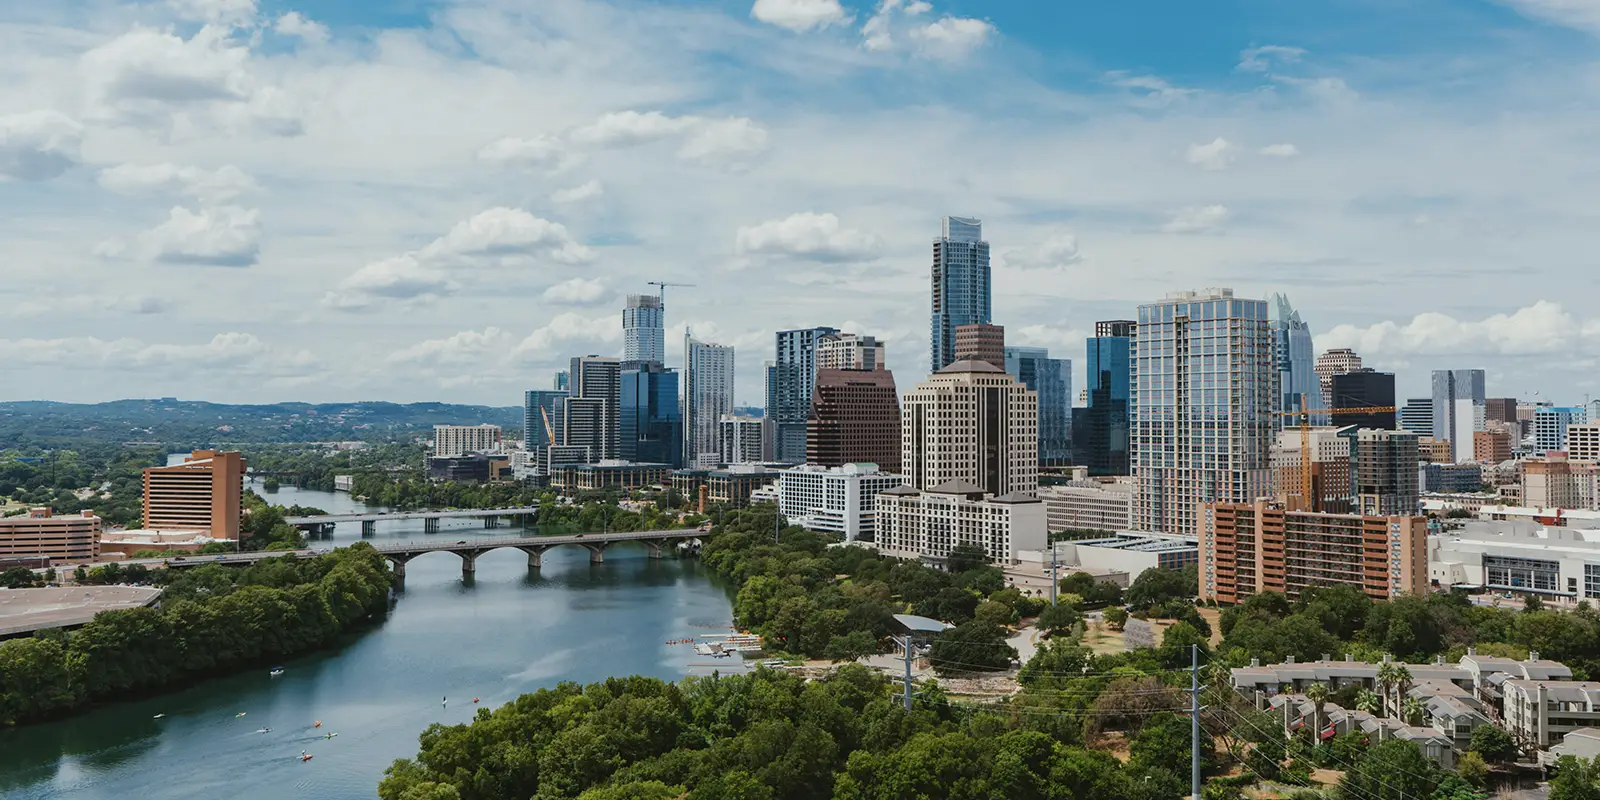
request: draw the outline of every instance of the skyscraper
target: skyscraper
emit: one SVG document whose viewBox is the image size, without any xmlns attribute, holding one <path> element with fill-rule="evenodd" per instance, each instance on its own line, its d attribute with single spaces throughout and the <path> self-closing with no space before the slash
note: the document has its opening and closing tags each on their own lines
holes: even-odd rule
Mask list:
<svg viewBox="0 0 1600 800">
<path fill-rule="evenodd" d="M 1322 389 L 1315 370 L 1316 358 L 1309 326 L 1302 319 L 1283 294 L 1275 294 L 1271 296 L 1272 316 L 1270 323 L 1279 389 L 1276 411 L 1284 412 L 1329 407 L 1320 404 L 1327 395 Z M 1285 418 L 1276 416 L 1279 428 L 1285 424 Z"/>
<path fill-rule="evenodd" d="M 948 216 L 943 219 L 941 237 L 934 242 L 931 281 L 932 293 L 931 340 L 930 345 L 931 373 L 955 361 L 955 330 L 957 326 L 991 322 L 991 280 L 989 244 L 982 240 L 982 220 Z"/>
<path fill-rule="evenodd" d="M 619 398 L 618 457 L 631 462 L 665 464 L 675 467 L 682 465 L 683 425 L 679 406 L 678 375 L 676 371 L 664 367 L 658 362 L 639 362 L 622 371 L 620 377 Z"/>
<path fill-rule="evenodd" d="M 1331 382 L 1330 394 L 1331 408 L 1352 408 L 1395 407 L 1395 374 L 1378 372 L 1363 368 L 1357 371 L 1334 375 Z M 1354 426 L 1361 428 L 1392 430 L 1396 429 L 1397 412 L 1388 412 L 1332 414 L 1332 424 L 1339 427 Z"/>
<path fill-rule="evenodd" d="M 624 352 L 622 360 L 626 362 L 645 362 L 664 363 L 664 311 L 661 297 L 648 295 L 629 295 L 623 312 Z"/>
<path fill-rule="evenodd" d="M 1314 369 L 1319 381 L 1319 394 L 1323 404 L 1320 408 L 1329 408 L 1331 404 L 1332 377 L 1337 374 L 1342 374 L 1361 369 L 1363 365 L 1361 357 L 1352 350 L 1347 348 L 1329 349 L 1318 358 Z"/>
<path fill-rule="evenodd" d="M 911 487 L 924 491 L 953 481 L 971 485 L 977 491 L 997 496 L 1012 494 L 1034 496 L 1038 485 L 1038 396 L 995 365 L 977 361 L 958 361 L 944 367 L 906 394 L 902 407 L 902 471 Z"/>
<path fill-rule="evenodd" d="M 1450 442 L 1453 459 L 1456 463 L 1472 461 L 1474 454 L 1473 432 L 1484 429 L 1486 413 L 1485 374 L 1482 369 L 1461 369 L 1457 370 L 1436 370 L 1432 372 L 1433 402 L 1433 439 Z"/>
<path fill-rule="evenodd" d="M 887 369 L 884 345 L 874 337 L 848 333 L 835 333 L 819 337 L 817 348 L 816 364 L 817 370 L 830 369 L 863 370 Z"/>
<path fill-rule="evenodd" d="M 893 374 L 886 369 L 868 370 L 821 369 L 817 373 L 811 412 L 807 432 L 806 464 L 834 467 L 855 463 L 874 463 L 886 473 L 899 473 L 901 461 L 901 415 Z"/>
<path fill-rule="evenodd" d="M 777 332 L 776 337 L 776 358 L 769 372 L 767 416 L 772 417 L 775 460 L 784 463 L 803 463 L 806 456 L 806 437 L 817 368 L 816 357 L 819 340 L 826 335 L 839 333 L 838 329 L 829 326 Z"/>
<path fill-rule="evenodd" d="M 555 373 L 552 384 L 552 388 L 557 391 L 566 392 L 570 391 L 570 373 L 566 370 L 562 370 Z"/>
<path fill-rule="evenodd" d="M 1131 344 L 1137 325 L 1132 320 L 1097 321 L 1095 337 L 1088 339 L 1086 345 L 1087 405 L 1078 416 L 1082 419 L 1081 436 L 1075 434 L 1073 444 L 1075 460 L 1088 468 L 1091 476 L 1130 475 L 1130 442 L 1131 406 L 1130 402 Z"/>
<path fill-rule="evenodd" d="M 529 390 L 525 392 L 524 411 L 524 449 L 532 454 L 540 448 L 564 443 L 561 431 L 561 424 L 567 392 L 548 390 Z"/>
<path fill-rule="evenodd" d="M 565 445 L 589 447 L 592 459 L 618 459 L 621 363 L 618 358 L 590 355 L 572 358 L 570 370 L 571 391 L 566 401 L 562 432 Z"/>
<path fill-rule="evenodd" d="M 998 367 L 1005 368 L 1005 342 L 1003 326 L 981 323 L 959 325 L 956 328 L 955 360 L 971 360 L 984 361 Z"/>
<path fill-rule="evenodd" d="M 1431 397 L 1409 398 L 1400 411 L 1400 427 L 1421 437 L 1432 437 L 1433 431 L 1433 409 Z"/>
<path fill-rule="evenodd" d="M 1003 362 L 1005 370 L 1038 395 L 1039 421 L 1039 458 L 1041 466 L 1066 466 L 1075 464 L 1071 434 L 1071 413 L 1072 379 L 1070 359 L 1050 359 L 1047 349 L 1031 347 L 1005 347 Z"/>
<path fill-rule="evenodd" d="M 720 420 L 733 410 L 735 369 L 735 352 L 733 347 L 701 342 L 685 333 L 685 371 L 684 412 L 685 446 L 683 450 L 685 461 L 696 467 L 711 467 L 719 463 L 722 450 Z"/>
<path fill-rule="evenodd" d="M 1358 430 L 1355 436 L 1353 466 L 1357 507 L 1357 513 L 1369 516 L 1410 516 L 1418 513 L 1419 506 L 1418 435 L 1409 431 L 1377 430 Z"/>
<path fill-rule="evenodd" d="M 1202 292 L 1181 292 L 1140 307 L 1133 356 L 1133 463 L 1139 489 L 1135 523 L 1143 530 L 1193 535 L 1202 503 L 1244 503 L 1269 494 L 1271 470 L 1270 449 L 1273 440 L 1276 372 L 1266 301 L 1235 298 L 1231 289 L 1208 289 Z"/>
<path fill-rule="evenodd" d="M 1582 406 L 1575 407 L 1541 407 L 1534 412 L 1533 429 L 1536 455 L 1542 456 L 1553 451 L 1566 451 L 1568 447 L 1568 433 L 1571 426 L 1584 424 L 1589 421 L 1587 408 Z"/>
</svg>

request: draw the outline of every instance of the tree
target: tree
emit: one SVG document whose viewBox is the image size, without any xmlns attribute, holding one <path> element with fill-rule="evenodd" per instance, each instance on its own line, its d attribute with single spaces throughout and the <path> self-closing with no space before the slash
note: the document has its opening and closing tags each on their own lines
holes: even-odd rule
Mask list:
<svg viewBox="0 0 1600 800">
<path fill-rule="evenodd" d="M 1492 764 L 1501 764 L 1513 761 L 1518 757 L 1519 752 L 1515 742 L 1509 733 L 1502 728 L 1492 725 L 1481 725 L 1473 730 L 1470 740 L 1469 750 L 1478 754 L 1486 762 Z"/>
<path fill-rule="evenodd" d="M 1198 591 L 1198 573 L 1195 565 L 1190 565 L 1181 570 L 1161 569 L 1148 569 L 1142 572 L 1129 587 L 1124 598 L 1129 609 L 1136 612 L 1149 610 L 1172 600 L 1191 600 Z"/>
<path fill-rule="evenodd" d="M 1178 622 L 1167 628 L 1163 634 L 1157 657 L 1164 667 L 1178 668 L 1191 663 L 1191 646 L 1197 646 L 1202 656 L 1209 654 L 1209 643 L 1207 638 L 1193 626 L 1186 622 Z"/>
<path fill-rule="evenodd" d="M 1036 625 L 1049 636 L 1058 636 L 1071 630 L 1081 618 L 1081 614 L 1069 606 L 1059 603 L 1047 607 L 1039 614 Z"/>
<path fill-rule="evenodd" d="M 1355 706 L 1356 710 L 1370 714 L 1378 714 L 1382 706 L 1382 700 L 1378 694 L 1370 690 L 1364 688 L 1356 693 Z"/>
<path fill-rule="evenodd" d="M 995 625 L 974 621 L 941 632 L 934 642 L 930 654 L 930 664 L 940 673 L 1005 670 L 1017 656 L 1016 650 L 1007 644 L 1005 630 Z"/>
<path fill-rule="evenodd" d="M 1403 740 L 1390 739 L 1373 747 L 1348 770 L 1338 783 L 1338 794 L 1341 800 L 1412 800 L 1430 797 L 1439 785 L 1439 771 L 1435 764 L 1426 758 L 1415 743 Z"/>
<path fill-rule="evenodd" d="M 1188 718 L 1172 714 L 1159 714 L 1151 717 L 1129 744 L 1130 767 L 1139 772 L 1144 772 L 1157 767 L 1168 769 L 1186 768 L 1190 763 L 1192 755 L 1192 731 Z M 1213 765 L 1215 748 L 1211 744 L 1209 733 L 1202 731 L 1201 752 L 1202 772 L 1210 772 Z"/>
<path fill-rule="evenodd" d="M 33 571 L 24 567 L 12 567 L 0 574 L 0 586 L 11 589 L 32 587 L 37 583 L 37 577 Z"/>
<path fill-rule="evenodd" d="M 1019 616 L 1015 609 L 1002 603 L 986 600 L 979 603 L 974 613 L 974 620 L 1002 627 L 1014 625 L 1019 621 Z"/>
<path fill-rule="evenodd" d="M 1330 692 L 1326 684 L 1317 681 L 1306 688 L 1305 697 L 1313 703 L 1313 715 L 1312 740 L 1314 744 L 1320 745 L 1323 729 L 1322 718 L 1325 704 L 1328 699 Z"/>
<path fill-rule="evenodd" d="M 1489 766 L 1481 755 L 1474 751 L 1468 751 L 1459 758 L 1456 765 L 1457 773 L 1471 785 L 1480 789 L 1486 787 L 1489 771 Z"/>
<path fill-rule="evenodd" d="M 1587 760 L 1571 756 L 1562 756 L 1555 762 L 1556 776 L 1550 783 L 1549 800 L 1600 800 L 1600 764 L 1600 760 Z"/>
<path fill-rule="evenodd" d="M 1402 704 L 1402 717 L 1409 724 L 1414 725 L 1418 725 L 1422 724 L 1426 711 L 1426 707 L 1420 699 L 1413 697 L 1407 697 Z"/>
<path fill-rule="evenodd" d="M 1104 613 L 1104 618 L 1108 627 L 1114 630 L 1121 630 L 1129 617 L 1128 613 L 1125 609 L 1118 607 L 1110 607 Z"/>
<path fill-rule="evenodd" d="M 948 571 L 953 574 L 959 574 L 988 565 L 988 557 L 981 548 L 971 545 L 958 545 L 952 549 L 946 558 L 945 565 Z"/>
</svg>

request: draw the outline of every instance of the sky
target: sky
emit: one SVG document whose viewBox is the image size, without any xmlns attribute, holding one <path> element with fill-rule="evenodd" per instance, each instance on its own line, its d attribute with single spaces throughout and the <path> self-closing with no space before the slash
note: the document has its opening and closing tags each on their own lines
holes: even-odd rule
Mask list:
<svg viewBox="0 0 1600 800">
<path fill-rule="evenodd" d="M 0 400 L 98 401 L 155 395 L 224 402 L 393 400 L 517 405 L 575 354 L 620 354 L 624 296 L 667 287 L 668 365 L 681 363 L 683 333 L 737 348 L 737 402 L 758 406 L 775 330 L 826 325 L 880 337 L 902 388 L 926 376 L 931 246 L 943 214 L 981 217 L 994 255 L 994 318 L 1012 344 L 1043 346 L 1075 363 L 1075 391 L 1082 386 L 1083 339 L 1096 320 L 1128 318 L 1169 292 L 1224 285 L 1249 298 L 1284 292 L 1312 328 L 1317 349 L 1354 347 L 1371 367 L 1396 372 L 1402 395 L 1424 395 L 1432 368 L 1486 368 L 1490 394 L 1575 404 L 1600 393 L 1600 204 L 1600 0 L 1137 0 L 1115 3 L 1020 0 L 69 0 L 48 3 L 0 0 Z"/>
</svg>

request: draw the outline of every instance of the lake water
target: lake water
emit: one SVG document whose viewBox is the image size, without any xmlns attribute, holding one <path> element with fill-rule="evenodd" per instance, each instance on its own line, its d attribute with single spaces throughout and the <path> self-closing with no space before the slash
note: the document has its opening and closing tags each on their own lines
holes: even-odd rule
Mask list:
<svg viewBox="0 0 1600 800">
<path fill-rule="evenodd" d="M 643 546 L 621 545 L 607 549 L 605 564 L 592 565 L 581 547 L 558 547 L 545 553 L 542 570 L 529 571 L 524 553 L 510 548 L 479 557 L 475 581 L 463 584 L 459 558 L 449 553 L 426 554 L 408 563 L 405 587 L 388 619 L 339 648 L 285 662 L 286 674 L 273 678 L 264 670 L 215 678 L 157 697 L 112 704 L 61 722 L 0 732 L 0 796 L 10 800 L 220 798 L 248 800 L 373 798 L 383 771 L 394 759 L 415 755 L 418 734 L 432 722 L 460 723 L 519 695 L 566 680 L 589 682 L 613 675 L 643 674 L 669 678 L 738 670 L 738 665 L 694 655 L 689 647 L 664 642 L 710 634 L 731 623 L 729 594 L 691 559 L 649 559 Z M 368 509 L 347 495 L 285 488 L 266 496 L 273 504 L 314 506 L 335 513 Z M 446 521 L 433 539 L 528 535 L 520 528 L 483 529 L 480 522 Z M 424 539 L 421 521 L 379 523 L 373 542 Z M 358 524 L 339 525 L 331 541 L 342 545 L 361 538 Z M 302 749 L 315 758 L 299 762 Z"/>
</svg>

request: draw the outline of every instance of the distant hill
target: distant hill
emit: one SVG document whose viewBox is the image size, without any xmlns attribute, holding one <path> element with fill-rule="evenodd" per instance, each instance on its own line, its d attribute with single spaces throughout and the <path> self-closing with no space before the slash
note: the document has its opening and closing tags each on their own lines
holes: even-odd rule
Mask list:
<svg viewBox="0 0 1600 800">
<path fill-rule="evenodd" d="M 0 402 L 0 449 L 27 446 L 51 447 L 82 441 L 159 443 L 180 449 L 214 444 L 315 441 L 382 440 L 427 432 L 436 424 L 496 424 L 509 429 L 522 426 L 522 408 L 426 403 L 361 402 L 320 404 L 284 403 L 265 405 L 232 405 L 164 398 L 123 400 L 94 404 L 76 404 L 42 401 Z"/>
</svg>

